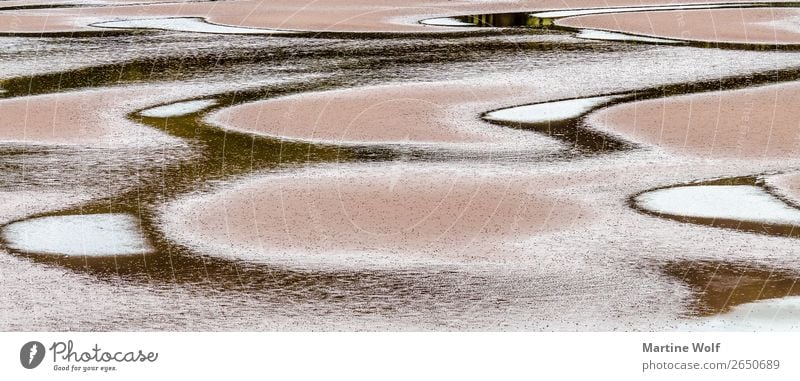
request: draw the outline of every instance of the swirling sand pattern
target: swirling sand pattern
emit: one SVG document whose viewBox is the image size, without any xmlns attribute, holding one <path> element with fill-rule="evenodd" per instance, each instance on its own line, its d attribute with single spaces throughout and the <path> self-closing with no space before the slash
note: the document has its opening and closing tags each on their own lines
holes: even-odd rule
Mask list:
<svg viewBox="0 0 800 381">
<path fill-rule="evenodd" d="M 436 27 L 418 23 L 421 19 L 479 13 L 587 9 L 592 1 L 508 3 L 422 1 L 376 7 L 370 2 L 336 0 L 316 3 L 243 1 L 90 6 L 0 11 L 5 34 L 50 34 L 49 42 L 27 37 L 0 37 L 10 55 L 2 62 L 31 63 L 28 77 L 7 65 L 0 66 L 0 101 L 3 178 L 0 213 L 6 234 L 17 227 L 74 216 L 135 216 L 139 226 L 119 225 L 144 236 L 148 249 L 132 255 L 57 255 L 34 252 L 5 234 L 1 258 L 3 329 L 182 330 L 342 329 L 525 330 L 692 329 L 719 314 L 727 329 L 788 329 L 785 323 L 730 324 L 750 302 L 799 294 L 793 285 L 800 268 L 792 252 L 797 235 L 755 229 L 737 220 L 723 226 L 631 209 L 631 198 L 653 189 L 685 184 L 760 187 L 785 208 L 794 208 L 797 123 L 784 103 L 791 101 L 798 78 L 795 52 L 718 50 L 578 39 L 560 30 L 482 32 L 466 25 Z M 299 31 L 304 33 L 264 36 L 195 34 L 172 30 L 100 35 L 96 24 L 135 17 L 190 18 L 230 27 Z M 543 106 L 584 99 L 603 99 L 556 119 L 534 115 Z M 40 48 L 58 53 L 67 69 L 57 69 L 38 61 Z M 49 300 L 77 293 L 92 294 L 91 302 L 52 305 Z M 641 6 L 637 1 L 617 0 L 602 6 Z M 739 120 L 741 129 L 720 128 Z"/>
</svg>

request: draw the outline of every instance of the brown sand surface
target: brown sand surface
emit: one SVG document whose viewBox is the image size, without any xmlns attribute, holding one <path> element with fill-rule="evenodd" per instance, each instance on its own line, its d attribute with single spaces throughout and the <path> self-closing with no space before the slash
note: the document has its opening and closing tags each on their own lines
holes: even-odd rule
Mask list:
<svg viewBox="0 0 800 381">
<path fill-rule="evenodd" d="M 467 168 L 455 169 L 445 166 L 390 164 L 309 169 L 282 175 L 272 175 L 247 181 L 210 196 L 202 196 L 179 203 L 163 216 L 172 231 L 180 231 L 182 236 L 203 246 L 219 245 L 228 249 L 219 252 L 260 261 L 318 261 L 345 264 L 340 256 L 354 253 L 396 256 L 401 261 L 423 255 L 435 258 L 483 258 L 497 256 L 505 242 L 580 224 L 590 219 L 591 212 L 579 202 L 551 193 L 556 183 L 545 183 L 536 178 L 513 178 Z"/>
<path fill-rule="evenodd" d="M 31 33 L 94 30 L 99 28 L 88 27 L 90 23 L 122 19 L 169 17 L 204 17 L 211 22 L 229 25 L 273 29 L 286 29 L 311 31 L 396 32 L 451 32 L 465 28 L 426 26 L 417 23 L 420 19 L 461 14 L 502 12 L 635 5 L 654 5 L 649 2 L 638 0 L 608 0 L 601 2 L 586 0 L 551 0 L 539 1 L 535 0 L 488 2 L 463 0 L 452 1 L 438 0 L 387 0 L 378 3 L 366 0 L 243 0 L 219 2 L 193 2 L 177 4 L 163 4 L 40 10 L 28 10 L 0 13 L 0 32 L 16 32 Z M 724 0 L 681 0 L 668 3 L 694 3 L 725 2 Z"/>
<path fill-rule="evenodd" d="M 657 37 L 695 41 L 758 44 L 800 44 L 800 10 L 783 8 L 756 8 L 754 9 L 719 9 L 672 11 L 640 12 L 578 16 L 557 20 L 558 25 L 580 28 L 599 29 Z"/>
<path fill-rule="evenodd" d="M 800 118 L 796 112 L 796 106 L 800 100 L 800 83 L 795 82 L 740 90 L 712 92 L 621 104 L 601 110 L 589 116 L 589 122 L 593 127 L 619 135 L 631 140 L 661 147 L 671 151 L 709 158 L 755 158 L 772 159 L 784 157 L 796 157 L 800 149 Z"/>
<path fill-rule="evenodd" d="M 405 163 L 330 165 L 279 174 L 268 174 L 247 178 L 213 192 L 181 198 L 161 208 L 161 227 L 168 238 L 208 255 L 262 263 L 300 267 L 363 267 L 402 266 L 417 262 L 474 263 L 517 263 L 522 268 L 550 263 L 576 263 L 582 259 L 603 262 L 642 260 L 632 254 L 647 248 L 650 259 L 670 261 L 680 258 L 733 258 L 791 263 L 792 259 L 772 252 L 789 238 L 763 236 L 670 221 L 636 212 L 627 206 L 628 197 L 644 189 L 707 178 L 728 177 L 782 166 L 777 160 L 771 164 L 742 160 L 710 160 L 695 158 L 665 160 L 663 155 L 650 151 L 639 151 L 621 158 L 585 164 L 559 163 L 550 168 L 536 169 L 529 162 L 507 168 L 471 163 L 435 164 Z M 595 253 L 585 258 L 582 253 Z"/>
<path fill-rule="evenodd" d="M 171 3 L 184 1 L 185 3 L 192 0 L 5 0 L 0 3 L 0 8 L 32 6 L 50 6 L 71 5 L 123 5 L 149 3 Z"/>
<path fill-rule="evenodd" d="M 83 145 L 103 146 L 140 145 L 156 145 L 176 141 L 176 139 L 127 119 L 126 114 L 146 106 L 185 96 L 184 90 L 177 87 L 170 90 L 160 86 L 130 86 L 125 87 L 58 93 L 0 100 L 0 141 L 27 144 Z"/>
<path fill-rule="evenodd" d="M 210 117 L 209 121 L 224 128 L 286 138 L 336 144 L 389 143 L 433 144 L 442 143 L 502 143 L 509 146 L 541 143 L 544 138 L 529 132 L 490 125 L 477 119 L 479 111 L 471 114 L 463 110 L 465 105 L 478 104 L 477 109 L 483 110 L 498 106 L 496 102 L 512 99 L 524 95 L 523 86 L 508 86 L 501 83 L 496 84 L 468 82 L 464 81 L 389 85 L 309 93 L 249 103 L 223 109 Z"/>
</svg>

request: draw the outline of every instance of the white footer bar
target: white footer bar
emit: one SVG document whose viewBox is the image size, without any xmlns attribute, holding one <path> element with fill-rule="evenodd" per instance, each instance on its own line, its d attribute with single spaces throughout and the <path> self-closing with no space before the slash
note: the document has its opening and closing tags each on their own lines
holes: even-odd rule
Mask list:
<svg viewBox="0 0 800 381">
<path fill-rule="evenodd" d="M 698 379 L 724 378 L 728 380 L 795 380 L 800 379 L 800 356 L 797 349 L 800 333 L 0 333 L 0 380 L 78 379 L 153 380 L 172 377 L 176 379 L 271 380 L 339 379 L 348 380 L 516 380 L 585 378 L 624 380 L 672 380 L 676 377 Z"/>
</svg>

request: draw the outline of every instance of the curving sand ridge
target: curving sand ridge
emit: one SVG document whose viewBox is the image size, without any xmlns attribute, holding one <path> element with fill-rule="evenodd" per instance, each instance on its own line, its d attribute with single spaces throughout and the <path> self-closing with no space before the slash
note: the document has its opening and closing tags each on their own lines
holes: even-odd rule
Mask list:
<svg viewBox="0 0 800 381">
<path fill-rule="evenodd" d="M 550 194 L 555 184 L 547 184 L 537 178 L 505 176 L 466 167 L 384 164 L 308 169 L 281 175 L 272 175 L 251 179 L 213 194 L 183 199 L 168 206 L 162 214 L 165 230 L 179 242 L 221 255 L 265 263 L 312 265 L 323 263 L 335 266 L 356 265 L 351 260 L 380 264 L 382 256 L 387 256 L 386 263 L 401 264 L 421 259 L 500 259 L 506 241 L 512 241 L 578 224 L 588 220 L 590 213 L 578 202 Z"/>
<path fill-rule="evenodd" d="M 564 18 L 555 22 L 559 25 L 578 28 L 598 29 L 664 38 L 694 41 L 757 44 L 800 44 L 800 10 L 784 8 L 756 8 L 754 9 L 720 9 L 644 12 L 590 15 Z"/>
<path fill-rule="evenodd" d="M 493 2 L 462 0 L 451 1 L 441 0 L 385 0 L 378 3 L 366 0 L 242 0 L 219 2 L 191 2 L 172 4 L 158 4 L 17 11 L 0 13 L 0 33 L 29 33 L 104 30 L 87 26 L 92 23 L 115 20 L 172 17 L 204 17 L 212 23 L 243 27 L 313 31 L 362 32 L 451 32 L 466 29 L 449 27 L 435 27 L 418 24 L 418 20 L 429 17 L 477 13 L 511 12 L 533 10 L 597 7 L 597 2 L 586 0 L 545 0 L 501 1 Z M 605 0 L 603 6 L 654 5 L 650 2 L 638 0 Z M 706 3 L 731 2 L 722 0 L 679 0 L 668 3 Z"/>
<path fill-rule="evenodd" d="M 560 146 L 554 140 L 525 131 L 489 125 L 477 119 L 478 112 L 464 111 L 465 106 L 474 105 L 479 111 L 490 107 L 496 102 L 521 96 L 515 90 L 518 86 L 489 85 L 464 82 L 441 82 L 435 83 L 388 85 L 309 93 L 249 103 L 224 109 L 211 115 L 209 121 L 224 128 L 292 139 L 334 144 L 425 144 L 473 146 L 486 149 L 488 144 L 494 144 L 496 149 L 524 148 L 530 150 L 555 149 Z"/>
<path fill-rule="evenodd" d="M 794 203 L 795 205 L 800 206 L 800 173 L 795 172 L 785 174 L 770 176 L 765 179 L 767 185 L 773 189 L 776 193 Z"/>
<path fill-rule="evenodd" d="M 800 83 L 795 82 L 737 90 L 702 93 L 621 104 L 601 110 L 589 116 L 588 121 L 594 128 L 620 135 L 628 139 L 661 147 L 674 152 L 709 158 L 758 158 L 773 159 L 785 157 L 796 157 L 800 149 L 800 121 L 795 113 L 796 105 L 800 100 Z"/>
<path fill-rule="evenodd" d="M 126 114 L 147 106 L 185 97 L 186 91 L 192 86 L 131 86 L 67 92 L 7 99 L 0 100 L 0 141 L 22 144 L 85 145 L 101 147 L 136 146 L 149 146 L 167 144 L 182 144 L 178 139 L 139 124 L 127 119 Z"/>
</svg>

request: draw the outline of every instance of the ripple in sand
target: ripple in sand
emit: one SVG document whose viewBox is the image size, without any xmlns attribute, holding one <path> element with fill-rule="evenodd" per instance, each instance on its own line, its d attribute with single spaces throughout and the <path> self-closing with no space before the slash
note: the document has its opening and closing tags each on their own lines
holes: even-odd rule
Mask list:
<svg viewBox="0 0 800 381">
<path fill-rule="evenodd" d="M 177 17 L 175 18 L 160 18 L 128 20 L 101 22 L 93 24 L 91 26 L 108 28 L 123 29 L 153 29 L 200 33 L 229 34 L 290 34 L 296 32 L 279 30 L 248 28 L 223 25 L 210 23 L 201 18 L 191 17 Z"/>
<path fill-rule="evenodd" d="M 800 210 L 791 207 L 768 193 L 758 186 L 744 185 L 701 185 L 697 186 L 682 186 L 655 190 L 641 194 L 635 198 L 635 202 L 638 207 L 655 213 L 696 218 L 723 219 L 769 224 L 790 225 L 800 226 Z"/>
<path fill-rule="evenodd" d="M 584 98 L 565 100 L 513 107 L 490 112 L 485 115 L 484 119 L 494 121 L 516 123 L 543 123 L 561 121 L 578 117 L 596 108 L 613 100 L 617 97 L 611 96 L 599 96 L 601 97 Z"/>
<path fill-rule="evenodd" d="M 139 227 L 138 221 L 132 216 L 125 214 L 94 214 L 90 215 L 76 215 L 43 217 L 12 223 L 5 227 L 2 233 L 6 245 L 12 249 L 27 253 L 63 255 L 70 256 L 103 256 L 144 254 L 152 251 Z"/>
<path fill-rule="evenodd" d="M 200 111 L 206 108 L 217 104 L 217 101 L 213 99 L 205 99 L 201 100 L 198 100 L 179 102 L 151 108 L 141 111 L 140 115 L 147 117 L 163 118 L 181 116 Z"/>
</svg>

